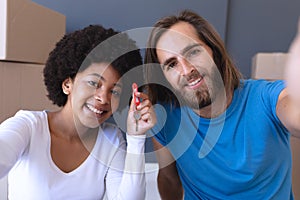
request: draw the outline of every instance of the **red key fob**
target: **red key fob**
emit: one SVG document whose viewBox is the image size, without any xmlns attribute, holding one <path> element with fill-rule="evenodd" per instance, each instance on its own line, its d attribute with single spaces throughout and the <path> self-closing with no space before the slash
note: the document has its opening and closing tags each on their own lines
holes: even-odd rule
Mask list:
<svg viewBox="0 0 300 200">
<path fill-rule="evenodd" d="M 137 107 L 140 103 L 140 99 L 134 95 L 136 94 L 134 93 L 138 92 L 138 87 L 136 83 L 133 83 L 132 87 L 133 93 L 134 102 Z"/>
</svg>

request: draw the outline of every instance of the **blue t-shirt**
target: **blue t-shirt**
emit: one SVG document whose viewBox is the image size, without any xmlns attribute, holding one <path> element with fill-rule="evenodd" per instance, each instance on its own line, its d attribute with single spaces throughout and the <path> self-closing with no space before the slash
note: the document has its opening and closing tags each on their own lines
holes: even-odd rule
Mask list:
<svg viewBox="0 0 300 200">
<path fill-rule="evenodd" d="M 279 120 L 276 114 L 276 104 L 280 93 L 285 86 L 283 81 L 268 82 L 261 80 L 246 80 L 242 82 L 242 86 L 234 91 L 232 102 L 228 108 L 223 114 L 216 118 L 210 119 L 200 117 L 188 107 L 174 108 L 167 106 L 157 108 L 158 123 L 152 130 L 152 132 L 160 143 L 168 148 L 176 160 L 177 169 L 184 188 L 184 195 L 187 200 L 205 199 L 256 200 L 261 199 L 265 200 L 274 199 L 282 200 L 293 199 L 292 191 L 291 170 L 291 154 L 289 140 L 289 133 Z"/>
</svg>

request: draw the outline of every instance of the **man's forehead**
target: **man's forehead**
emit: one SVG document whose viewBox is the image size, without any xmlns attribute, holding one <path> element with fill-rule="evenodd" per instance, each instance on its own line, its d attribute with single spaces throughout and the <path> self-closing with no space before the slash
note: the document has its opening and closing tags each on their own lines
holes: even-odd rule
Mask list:
<svg viewBox="0 0 300 200">
<path fill-rule="evenodd" d="M 181 51 L 188 46 L 190 46 L 198 43 L 198 42 L 189 37 L 187 37 L 181 34 L 167 35 L 162 36 L 158 42 L 156 47 L 157 51 L 157 52 L 164 53 L 171 53 L 180 54 Z"/>
</svg>

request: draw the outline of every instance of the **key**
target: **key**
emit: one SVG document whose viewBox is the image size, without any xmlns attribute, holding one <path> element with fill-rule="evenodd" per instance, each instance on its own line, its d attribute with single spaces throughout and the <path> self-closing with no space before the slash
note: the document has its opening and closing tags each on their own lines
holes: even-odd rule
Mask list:
<svg viewBox="0 0 300 200">
<path fill-rule="evenodd" d="M 133 92 L 133 96 L 135 105 L 134 118 L 136 122 L 136 133 L 138 130 L 138 122 L 141 117 L 141 113 L 135 108 L 140 104 L 140 100 L 139 98 L 135 96 L 135 92 L 137 92 L 137 89 L 138 87 L 136 83 L 135 82 L 132 86 Z"/>
<path fill-rule="evenodd" d="M 136 133 L 138 130 L 138 122 L 141 116 L 140 112 L 136 110 L 134 112 L 134 118 L 136 122 Z"/>
</svg>

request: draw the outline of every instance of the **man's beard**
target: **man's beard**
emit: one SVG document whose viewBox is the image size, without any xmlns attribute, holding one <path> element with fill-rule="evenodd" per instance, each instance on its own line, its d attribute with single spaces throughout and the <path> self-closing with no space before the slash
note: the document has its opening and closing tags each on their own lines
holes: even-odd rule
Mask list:
<svg viewBox="0 0 300 200">
<path fill-rule="evenodd" d="M 185 104 L 193 109 L 201 109 L 211 105 L 218 97 L 222 92 L 224 88 L 223 80 L 220 77 L 218 73 L 220 73 L 218 71 L 214 71 L 211 75 L 211 79 L 204 78 L 205 81 L 203 86 L 193 92 L 176 91 L 182 101 L 181 103 Z"/>
<path fill-rule="evenodd" d="M 184 93 L 184 95 L 181 91 L 179 95 L 182 101 L 181 103 L 190 107 L 193 109 L 200 109 L 205 107 L 211 105 L 212 101 L 213 98 L 214 100 L 215 95 L 211 96 L 211 95 L 208 89 L 199 89 L 201 90 L 197 90 L 193 93 Z"/>
</svg>

